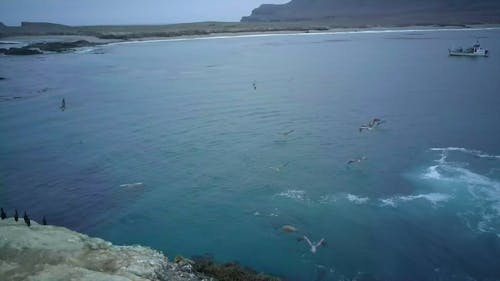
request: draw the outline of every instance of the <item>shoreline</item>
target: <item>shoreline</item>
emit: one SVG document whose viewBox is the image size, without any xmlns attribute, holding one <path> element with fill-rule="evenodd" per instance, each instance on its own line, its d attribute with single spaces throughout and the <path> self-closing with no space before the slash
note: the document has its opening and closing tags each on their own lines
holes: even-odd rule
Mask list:
<svg viewBox="0 0 500 281">
<path fill-rule="evenodd" d="M 299 32 L 295 31 L 279 31 L 275 32 L 271 31 L 265 32 L 227 32 L 215 33 L 205 36 L 201 35 L 166 37 L 144 37 L 131 40 L 122 40 L 114 42 L 105 43 L 104 45 L 109 45 L 132 44 L 142 43 L 186 41 L 220 39 L 243 38 L 278 36 L 307 36 L 324 35 L 347 34 L 370 34 L 391 33 L 414 32 L 430 32 L 453 31 L 470 31 L 493 30 L 500 30 L 500 24 L 498 25 L 480 25 L 464 27 L 454 26 L 439 27 L 431 26 L 419 26 L 397 27 L 357 28 L 335 28 L 322 31 Z"/>
<path fill-rule="evenodd" d="M 253 30 L 211 32 L 204 34 L 182 34 L 170 36 L 150 36 L 146 33 L 141 36 L 137 35 L 126 39 L 107 39 L 93 35 L 75 34 L 53 34 L 23 34 L 0 37 L 0 41 L 4 47 L 11 45 L 24 46 L 35 43 L 42 43 L 71 42 L 80 40 L 84 40 L 96 45 L 108 45 L 172 41 L 180 41 L 199 40 L 260 37 L 273 36 L 300 36 L 346 34 L 365 34 L 388 33 L 413 32 L 465 31 L 496 30 L 500 29 L 500 24 L 475 24 L 473 25 L 421 25 L 399 26 L 356 27 L 337 27 L 325 29 L 306 29 L 302 30 L 291 28 L 288 30 L 269 30 L 251 31 Z"/>
<path fill-rule="evenodd" d="M 29 35 L 5 37 L 1 41 L 4 48 L 0 48 L 0 54 L 9 55 L 35 55 L 55 53 L 63 53 L 74 52 L 81 49 L 88 48 L 91 50 L 95 47 L 129 44 L 136 44 L 162 42 L 173 42 L 203 40 L 232 39 L 239 38 L 252 38 L 276 36 L 314 36 L 344 34 L 373 34 L 388 33 L 421 32 L 464 31 L 500 30 L 500 24 L 479 24 L 481 25 L 458 26 L 438 26 L 434 25 L 394 27 L 376 27 L 354 28 L 332 28 L 324 30 L 313 30 L 299 31 L 295 30 L 263 31 L 221 32 L 216 32 L 204 35 L 153 36 L 148 36 L 126 39 L 103 39 L 98 37 L 86 35 Z"/>
</svg>

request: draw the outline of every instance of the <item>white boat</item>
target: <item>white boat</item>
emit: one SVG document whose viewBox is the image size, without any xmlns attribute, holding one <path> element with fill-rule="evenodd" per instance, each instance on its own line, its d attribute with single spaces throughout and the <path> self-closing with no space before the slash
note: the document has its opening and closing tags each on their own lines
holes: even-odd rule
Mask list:
<svg viewBox="0 0 500 281">
<path fill-rule="evenodd" d="M 454 49 L 449 49 L 449 55 L 452 56 L 474 56 L 487 57 L 489 54 L 488 50 L 481 47 L 478 41 L 472 47 L 465 49 L 461 48 L 461 47 Z"/>
</svg>

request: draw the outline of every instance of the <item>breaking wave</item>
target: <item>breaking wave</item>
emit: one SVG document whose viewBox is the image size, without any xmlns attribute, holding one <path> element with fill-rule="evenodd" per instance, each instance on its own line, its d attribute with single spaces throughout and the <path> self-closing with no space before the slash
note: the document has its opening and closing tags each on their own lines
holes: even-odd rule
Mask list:
<svg viewBox="0 0 500 281">
<path fill-rule="evenodd" d="M 362 197 L 352 194 L 347 194 L 346 197 L 348 200 L 356 204 L 362 204 L 368 202 L 369 198 L 367 197 Z"/>
<path fill-rule="evenodd" d="M 442 202 L 445 202 L 454 197 L 450 195 L 442 193 L 429 193 L 425 194 L 422 194 L 402 196 L 397 196 L 380 200 L 382 206 L 387 206 L 396 207 L 399 203 L 417 200 L 426 200 L 433 204 L 435 206 Z"/>
<path fill-rule="evenodd" d="M 472 155 L 481 158 L 491 158 L 500 159 L 500 155 L 493 155 L 483 152 L 479 150 L 468 149 L 459 147 L 448 147 L 444 148 L 432 148 L 429 150 L 434 151 L 439 151 L 443 152 L 454 151 L 460 152 Z"/>
<path fill-rule="evenodd" d="M 275 195 L 275 196 L 289 198 L 289 199 L 293 199 L 299 201 L 304 201 L 306 198 L 306 192 L 303 190 L 289 190 L 282 192 Z"/>
<path fill-rule="evenodd" d="M 464 210 L 459 210 L 459 216 L 463 218 L 468 226 L 482 232 L 500 232 L 500 182 L 496 179 L 491 178 L 484 174 L 472 170 L 471 164 L 466 162 L 452 162 L 447 160 L 449 153 L 453 152 L 465 154 L 480 158 L 491 159 L 500 159 L 500 155 L 494 155 L 478 150 L 456 147 L 448 147 L 446 148 L 430 148 L 431 151 L 440 152 L 439 159 L 435 160 L 436 164 L 430 166 L 421 174 L 421 178 L 438 184 L 438 188 L 447 188 L 447 192 L 454 192 Z M 487 163 L 491 171 L 499 167 L 491 167 L 491 163 L 499 163 L 495 161 Z"/>
</svg>

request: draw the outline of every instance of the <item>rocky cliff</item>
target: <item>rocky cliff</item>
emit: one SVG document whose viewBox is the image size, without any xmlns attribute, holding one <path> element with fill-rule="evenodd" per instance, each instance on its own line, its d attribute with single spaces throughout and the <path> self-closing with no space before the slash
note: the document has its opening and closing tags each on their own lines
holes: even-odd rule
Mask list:
<svg viewBox="0 0 500 281">
<path fill-rule="evenodd" d="M 61 280 L 126 281 L 130 280 L 139 281 L 151 280 L 156 281 L 170 280 L 175 281 L 186 281 L 203 280 L 195 274 L 181 268 L 180 264 L 170 263 L 164 255 L 152 249 L 140 246 L 117 246 L 98 238 L 93 238 L 67 229 L 63 227 L 39 225 L 32 220 L 30 228 L 21 219 L 17 222 L 12 218 L 0 220 L 0 280 L 5 281 L 30 280 Z"/>
<path fill-rule="evenodd" d="M 273 5 L 265 4 L 253 10 L 252 15 L 242 18 L 241 22 L 267 22 L 290 21 L 331 21 L 348 26 L 363 25 L 401 25 L 424 24 L 466 24 L 489 23 L 500 23 L 500 1 L 492 0 L 445 0 L 441 1 L 429 0 L 414 1 L 410 0 L 293 0 L 288 3 L 280 5 Z"/>
</svg>

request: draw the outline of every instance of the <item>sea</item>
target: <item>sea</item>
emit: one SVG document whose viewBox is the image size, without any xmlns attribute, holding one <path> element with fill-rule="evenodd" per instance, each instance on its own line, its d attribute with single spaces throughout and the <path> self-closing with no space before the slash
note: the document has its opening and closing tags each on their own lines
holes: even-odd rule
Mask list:
<svg viewBox="0 0 500 281">
<path fill-rule="evenodd" d="M 11 217 L 15 208 L 40 222 L 43 215 L 51 223 L 122 245 L 138 244 L 157 249 L 172 259 L 179 254 L 185 257 L 209 256 L 220 262 L 237 262 L 247 267 L 292 281 L 325 280 L 454 280 L 500 280 L 500 28 L 466 28 L 453 30 L 429 29 L 220 36 L 117 43 L 82 49 L 71 53 L 0 57 L 0 113 L 0 204 Z M 491 53 L 489 57 L 448 57 L 448 48 L 471 46 L 477 41 Z M 384 121 L 371 130 L 358 130 L 374 118 Z M 304 236 L 314 243 L 325 239 L 313 254 Z M 294 226 L 297 232 L 283 232 L 284 225 Z"/>
</svg>

